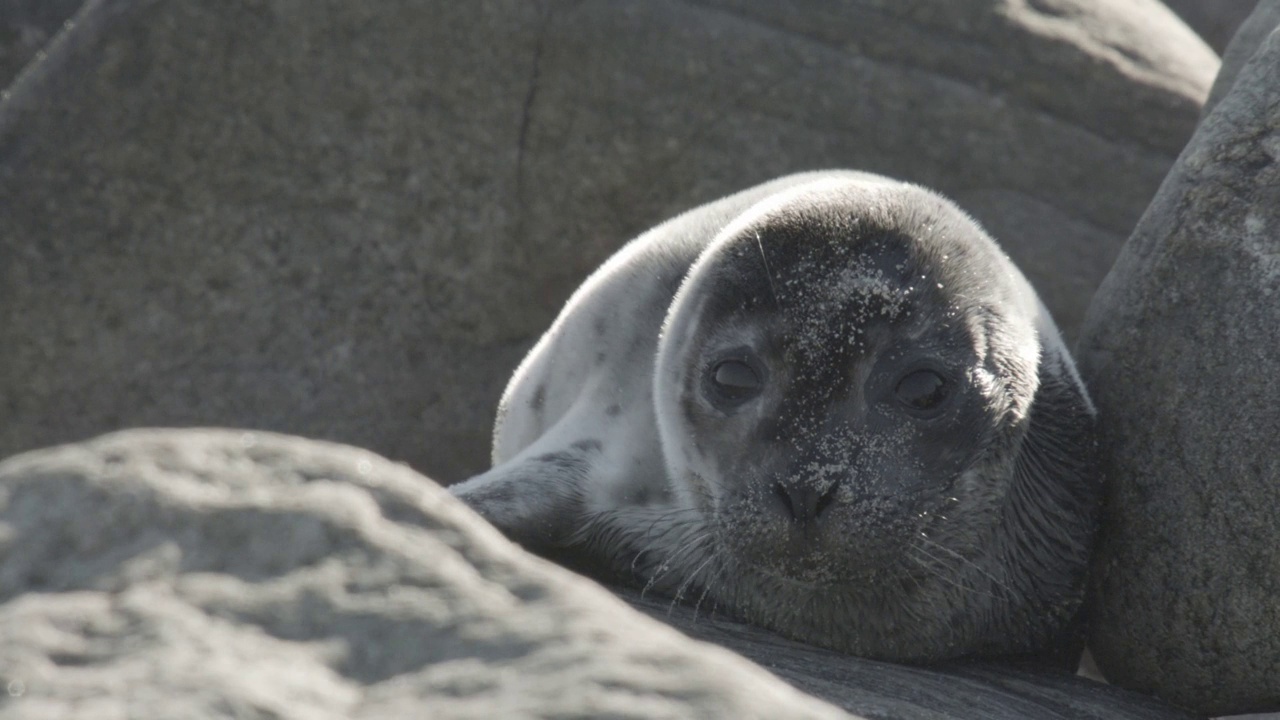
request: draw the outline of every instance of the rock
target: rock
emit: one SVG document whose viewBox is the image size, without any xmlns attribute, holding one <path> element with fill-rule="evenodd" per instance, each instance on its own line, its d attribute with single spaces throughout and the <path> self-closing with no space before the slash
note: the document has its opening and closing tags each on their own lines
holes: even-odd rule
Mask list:
<svg viewBox="0 0 1280 720">
<path fill-rule="evenodd" d="M 1105 471 L 1111 485 L 1088 610 L 1093 623 L 1090 645 L 1099 667 L 1110 681 L 1212 714 L 1280 710 L 1280 525 L 1280 454 L 1275 450 L 1280 424 L 1280 244 L 1280 36 L 1274 29 L 1190 142 L 1094 299 L 1079 344 L 1080 369 L 1093 393 L 1106 442 Z"/>
<path fill-rule="evenodd" d="M 327 718 L 430 717 L 435 718 L 636 717 L 834 718 L 851 716 L 803 694 L 736 654 L 690 639 L 627 607 L 597 585 L 522 552 L 428 479 L 363 450 L 273 434 L 222 430 L 134 430 L 75 445 L 32 452 L 0 462 L 0 718 Z M 915 669 L 845 657 L 792 643 L 753 628 L 631 594 L 628 599 L 653 615 L 759 661 L 796 686 L 869 718 L 1186 718 L 1153 700 L 1065 674 L 992 664 Z"/>
<path fill-rule="evenodd" d="M 1092 292 L 1193 127 L 1218 64 L 1212 53 L 1155 0 L 908 3 L 886 0 L 848 4 L 716 0 L 700 4 L 499 0 L 492 2 L 237 2 L 114 0 L 92 3 L 0 104 L 0 410 L 0 455 L 139 425 L 225 425 L 277 430 L 362 445 L 449 482 L 485 468 L 496 401 L 511 370 L 581 279 L 630 236 L 684 209 L 793 170 L 846 165 L 918 181 L 951 195 L 991 230 L 1031 277 L 1070 335 Z"/>
<path fill-rule="evenodd" d="M 1250 14 L 1258 0 L 1163 0 L 1173 10 L 1219 54 L 1223 54 L 1241 24 Z"/>
<path fill-rule="evenodd" d="M 1202 117 L 1207 116 L 1232 87 L 1241 69 L 1254 55 L 1263 41 L 1280 23 L 1280 3 L 1275 0 L 1261 0 L 1256 6 L 1255 10 L 1240 27 L 1223 54 L 1223 63 L 1202 112 Z"/>
<path fill-rule="evenodd" d="M 747 661 L 643 618 L 593 583 L 523 553 L 431 482 L 405 468 L 361 450 L 282 436 L 228 431 L 131 431 L 84 444 L 24 454 L 0 464 L 0 688 L 0 717 L 183 718 L 245 717 L 320 718 L 663 717 L 840 718 L 848 715 L 805 696 Z"/>
<path fill-rule="evenodd" d="M 0 0 L 0 91 L 7 87 L 16 75 L 30 62 L 64 22 L 83 4 L 83 0 Z"/>
<path fill-rule="evenodd" d="M 1192 719 L 1192 715 L 1151 698 L 1099 682 L 1029 664 L 987 661 L 957 661 L 929 667 L 912 667 L 860 659 L 806 646 L 716 615 L 706 609 L 674 606 L 668 601 L 645 597 L 625 588 L 619 591 L 630 604 L 698 639 L 724 646 L 754 661 L 800 689 L 866 717 L 898 720 L 954 718 L 1037 718 L 1043 720 L 1075 718 L 1124 719 Z"/>
</svg>

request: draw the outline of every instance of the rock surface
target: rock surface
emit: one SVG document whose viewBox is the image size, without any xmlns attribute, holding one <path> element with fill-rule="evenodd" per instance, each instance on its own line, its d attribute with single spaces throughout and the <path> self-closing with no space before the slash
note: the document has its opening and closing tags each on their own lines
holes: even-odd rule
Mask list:
<svg viewBox="0 0 1280 720">
<path fill-rule="evenodd" d="M 1218 53 L 1222 55 L 1241 24 L 1250 14 L 1258 0 L 1163 0 L 1172 9 Z"/>
<path fill-rule="evenodd" d="M 132 431 L 78 445 L 26 454 L 0 464 L 0 667 L 0 718 L 363 718 L 386 717 L 481 718 L 589 717 L 666 718 L 841 718 L 845 713 L 804 695 L 727 651 L 691 641 L 635 612 L 594 584 L 521 552 L 429 480 L 365 451 L 275 435 L 220 431 Z"/>
<path fill-rule="evenodd" d="M 222 430 L 134 430 L 75 445 L 32 452 L 0 462 L 0 718 L 322 718 L 845 718 L 845 712 L 803 694 L 738 656 L 687 638 L 629 608 L 597 585 L 518 550 L 430 480 L 363 450 L 272 434 Z M 653 615 L 759 661 L 792 684 L 868 718 L 943 720 L 951 718 L 1188 718 L 1152 700 L 1068 675 L 992 664 L 923 669 L 860 660 L 800 646 L 755 629 L 632 594 L 629 599 Z"/>
<path fill-rule="evenodd" d="M 628 237 L 681 210 L 774 176 L 817 167 L 851 166 L 922 182 L 952 196 L 993 231 L 1036 284 L 1070 335 L 1093 290 L 1193 128 L 1218 63 L 1211 52 L 1155 0 L 1088 0 L 825 3 L 714 2 L 414 2 L 114 0 L 92 3 L 0 104 L 0 441 L 0 456 L 133 425 L 227 425 L 279 430 L 364 446 L 448 481 L 485 468 L 495 403 L 509 373 L 579 281 Z"/>
<path fill-rule="evenodd" d="M 7 87 L 16 75 L 35 57 L 48 41 L 82 4 L 85 0 L 0 0 L 0 91 Z"/>
<path fill-rule="evenodd" d="M 1202 111 L 1202 117 L 1207 116 L 1232 87 L 1239 73 L 1244 66 L 1254 55 L 1263 41 L 1280 23 L 1280 0 L 1262 0 L 1256 4 L 1255 10 L 1239 28 L 1239 30 L 1224 51 L 1222 65 L 1213 85 L 1208 99 Z"/>
<path fill-rule="evenodd" d="M 1280 209 L 1280 32 L 1273 30 L 1190 142 L 1093 301 L 1076 357 L 1098 405 L 1103 434 L 1110 439 L 1105 461 L 1111 492 L 1096 559 L 1089 611 L 1093 627 L 1090 644 L 1100 669 L 1110 681 L 1214 714 L 1280 709 L 1280 506 L 1280 413 Z"/>
<path fill-rule="evenodd" d="M 909 667 L 854 658 L 792 642 L 760 629 L 716 616 L 705 609 L 673 607 L 668 601 L 640 596 L 635 591 L 621 590 L 622 597 L 642 611 L 677 628 L 695 638 L 722 645 L 760 664 L 800 689 L 869 718 L 884 720 L 966 718 L 1109 719 L 1190 720 L 1195 716 L 1148 697 L 1058 671 L 1015 663 L 960 661 L 929 667 Z"/>
</svg>

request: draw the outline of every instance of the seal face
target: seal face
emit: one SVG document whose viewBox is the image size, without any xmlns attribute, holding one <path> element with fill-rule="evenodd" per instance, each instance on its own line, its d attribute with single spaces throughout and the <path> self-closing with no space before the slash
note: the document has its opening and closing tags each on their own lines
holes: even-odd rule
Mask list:
<svg viewBox="0 0 1280 720">
<path fill-rule="evenodd" d="M 678 598 L 691 596 L 795 639 L 865 656 L 896 660 L 935 660 L 962 655 L 1048 652 L 1062 639 L 1079 604 L 1101 489 L 1094 467 L 1093 409 L 1049 316 L 1021 274 L 977 225 L 950 202 L 919 187 L 863 173 L 829 172 L 786 177 L 687 213 L 639 237 L 587 281 L 518 370 L 504 397 L 495 434 L 495 469 L 454 487 L 454 492 L 519 542 L 539 551 L 575 555 Z"/>
</svg>

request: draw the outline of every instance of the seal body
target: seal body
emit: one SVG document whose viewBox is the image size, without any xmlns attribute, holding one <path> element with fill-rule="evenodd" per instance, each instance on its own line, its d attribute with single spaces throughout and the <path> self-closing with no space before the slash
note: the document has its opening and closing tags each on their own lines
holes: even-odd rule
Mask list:
<svg viewBox="0 0 1280 720">
<path fill-rule="evenodd" d="M 671 596 L 701 602 L 798 640 L 858 655 L 900 661 L 930 661 L 972 654 L 1058 653 L 1078 608 L 1102 489 L 1095 468 L 1094 410 L 1053 322 L 1024 277 L 977 224 L 946 199 L 921 187 L 865 173 L 831 171 L 788 176 L 692 210 L 636 238 L 587 280 L 515 372 L 498 409 L 492 470 L 453 487 L 452 491 L 515 540 L 540 553 L 571 557 Z"/>
</svg>

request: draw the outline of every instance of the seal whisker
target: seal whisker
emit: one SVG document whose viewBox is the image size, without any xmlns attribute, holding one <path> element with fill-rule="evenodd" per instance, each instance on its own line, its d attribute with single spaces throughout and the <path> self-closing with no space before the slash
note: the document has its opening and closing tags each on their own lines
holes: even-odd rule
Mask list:
<svg viewBox="0 0 1280 720">
<path fill-rule="evenodd" d="M 986 578 L 994 587 L 1004 591 L 1007 595 L 1012 595 L 1014 591 L 1009 584 L 962 554 L 931 539 L 922 536 L 921 540 L 929 547 L 936 548 L 949 555 L 954 557 L 957 561 L 970 567 Z"/>
<path fill-rule="evenodd" d="M 760 234 L 757 230 L 755 234 L 756 243 L 761 257 L 766 277 L 768 281 L 775 308 L 779 306 L 779 299 L 773 278 L 773 274 L 770 269 L 767 257 L 763 247 L 763 242 Z"/>
<path fill-rule="evenodd" d="M 698 613 L 703 603 L 710 594 L 714 603 L 710 612 L 714 612 L 716 608 L 715 601 L 714 588 L 728 568 L 728 564 L 721 561 L 717 552 L 712 555 L 716 560 L 716 570 L 704 585 L 703 589 L 697 601 L 694 606 L 694 618 L 696 622 Z"/>
<path fill-rule="evenodd" d="M 910 548 L 919 567 L 929 572 L 931 576 L 948 584 L 966 594 L 978 594 L 997 601 L 1008 599 L 1012 592 L 1008 585 L 998 580 L 987 571 L 958 553 L 935 542 L 922 538 L 928 545 L 915 545 Z M 930 552 L 927 548 L 936 548 L 955 558 L 958 562 L 974 569 L 991 583 L 993 590 L 985 590 L 975 585 L 967 586 L 958 583 L 945 572 L 946 564 L 942 559 Z M 1003 590 L 1004 598 L 997 594 L 994 589 Z M 932 563 L 921 561 L 920 554 Z"/>
<path fill-rule="evenodd" d="M 689 541 L 680 545 L 677 550 L 666 558 L 662 563 L 658 572 L 654 574 L 653 582 L 657 582 L 664 576 L 680 567 L 684 559 L 692 554 L 696 556 L 701 550 L 700 545 L 711 536 L 708 531 Z M 683 586 L 682 584 L 676 591 L 677 599 Z"/>
<path fill-rule="evenodd" d="M 684 581 L 678 586 L 673 595 L 673 605 L 683 599 L 686 590 L 702 570 L 715 559 L 715 553 L 704 553 L 707 557 L 689 573 Z M 710 533 L 707 533 L 698 539 L 698 544 L 704 542 L 703 538 L 710 539 Z"/>
<path fill-rule="evenodd" d="M 666 555 L 658 560 L 649 571 L 649 576 L 641 592 L 642 597 L 651 589 L 657 587 L 663 578 L 678 567 L 680 562 L 691 553 L 697 554 L 700 550 L 700 544 L 710 536 L 710 531 L 705 531 L 700 535 L 685 542 L 668 543 L 665 536 L 673 530 L 681 530 L 683 534 L 697 526 L 691 523 L 687 523 L 682 527 L 675 525 L 668 527 L 662 538 L 664 545 L 677 547 L 675 551 Z M 651 547 L 656 543 L 650 543 Z"/>
</svg>

